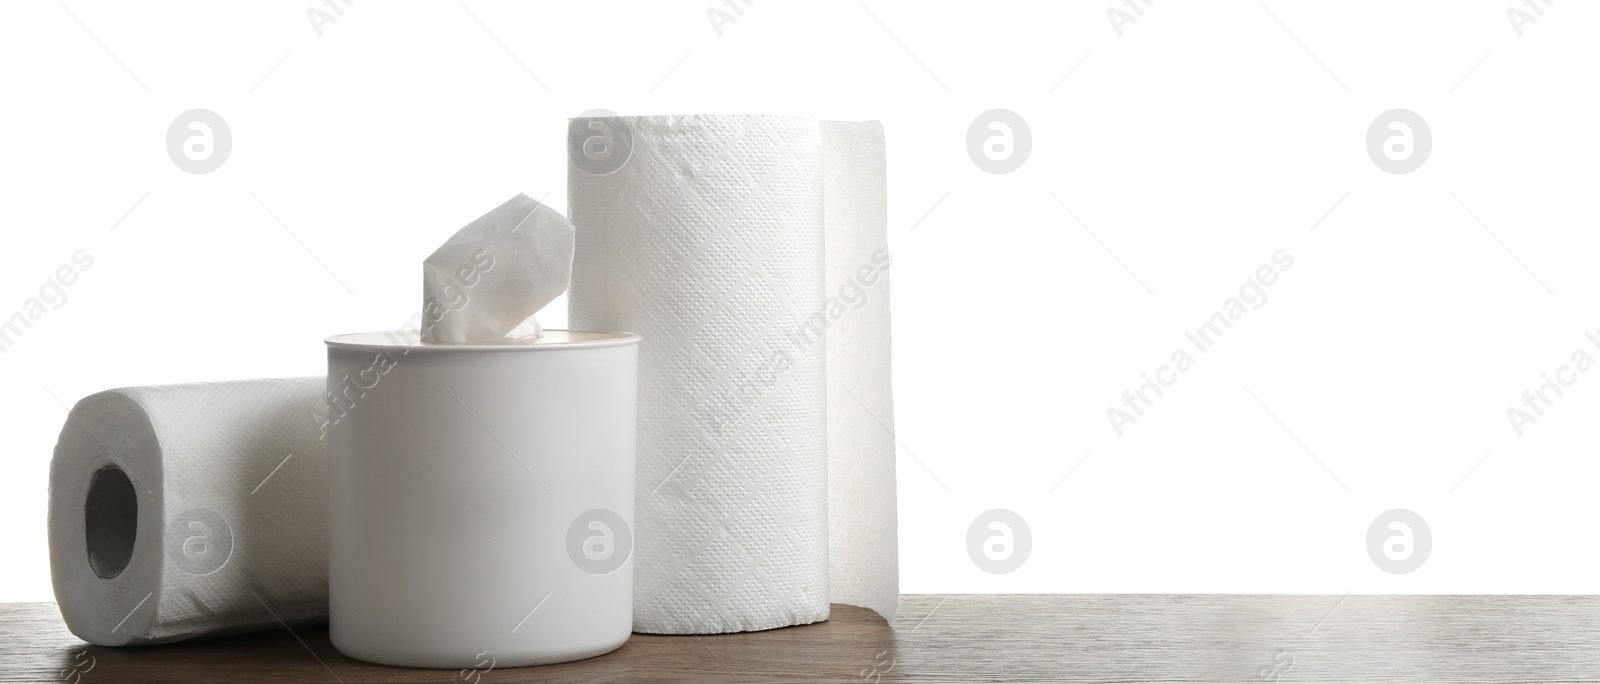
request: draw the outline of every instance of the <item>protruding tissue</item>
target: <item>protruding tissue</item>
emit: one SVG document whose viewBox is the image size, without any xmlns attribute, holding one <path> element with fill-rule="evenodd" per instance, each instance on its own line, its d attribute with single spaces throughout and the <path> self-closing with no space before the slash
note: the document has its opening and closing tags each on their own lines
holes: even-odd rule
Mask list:
<svg viewBox="0 0 1600 684">
<path fill-rule="evenodd" d="M 423 343 L 483 343 L 542 336 L 534 315 L 566 290 L 570 281 L 574 249 L 574 227 L 560 213 L 521 193 L 458 231 L 424 261 L 424 299 L 421 336 Z"/>
</svg>

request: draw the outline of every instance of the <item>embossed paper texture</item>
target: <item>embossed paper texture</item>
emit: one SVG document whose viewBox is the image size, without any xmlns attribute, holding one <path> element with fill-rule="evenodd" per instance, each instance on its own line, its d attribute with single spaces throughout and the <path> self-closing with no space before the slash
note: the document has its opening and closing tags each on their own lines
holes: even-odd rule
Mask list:
<svg viewBox="0 0 1600 684">
<path fill-rule="evenodd" d="M 711 633 L 765 629 L 826 620 L 830 601 L 865 605 L 892 619 L 898 596 L 892 399 L 889 381 L 889 301 L 883 135 L 877 122 L 843 124 L 772 115 L 574 118 L 569 133 L 569 208 L 577 239 L 569 318 L 576 328 L 632 331 L 641 335 L 635 601 L 635 631 L 663 633 Z"/>
</svg>

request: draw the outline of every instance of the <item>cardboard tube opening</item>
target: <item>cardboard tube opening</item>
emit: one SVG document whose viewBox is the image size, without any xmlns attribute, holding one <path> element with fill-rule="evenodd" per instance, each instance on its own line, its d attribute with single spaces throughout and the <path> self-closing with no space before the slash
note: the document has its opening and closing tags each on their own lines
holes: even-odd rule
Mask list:
<svg viewBox="0 0 1600 684">
<path fill-rule="evenodd" d="M 96 575 L 108 579 L 116 577 L 125 569 L 131 559 L 136 540 L 138 513 L 137 495 L 132 483 L 122 469 L 114 465 L 106 465 L 93 474 L 85 502 L 85 537 L 89 563 Z"/>
</svg>

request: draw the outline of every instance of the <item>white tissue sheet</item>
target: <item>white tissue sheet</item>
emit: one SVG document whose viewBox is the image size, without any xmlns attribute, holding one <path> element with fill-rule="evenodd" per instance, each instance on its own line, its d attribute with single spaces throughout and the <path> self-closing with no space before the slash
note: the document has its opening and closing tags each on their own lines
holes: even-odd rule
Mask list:
<svg viewBox="0 0 1600 684">
<path fill-rule="evenodd" d="M 327 615 L 327 495 L 326 445 L 317 417 L 325 414 L 326 379 L 317 377 L 124 388 L 97 393 L 78 402 L 65 422 L 50 469 L 49 542 L 55 596 L 69 630 L 87 642 L 107 646 L 152 644 L 320 621 Z M 93 500 L 89 491 L 97 475 L 108 479 Z M 107 475 L 107 467 L 122 471 L 120 478 Z"/>
<path fill-rule="evenodd" d="M 878 123 L 833 123 L 795 117 L 694 116 L 686 117 L 605 117 L 597 123 L 575 119 L 570 129 L 569 208 L 577 236 L 569 319 L 576 328 L 630 331 L 641 335 L 634 628 L 638 632 L 690 634 L 758 630 L 825 620 L 832 601 L 867 606 L 891 620 L 897 608 L 898 576 L 893 426 L 889 371 L 889 295 L 883 136 Z M 604 156 L 582 159 L 590 149 Z"/>
<path fill-rule="evenodd" d="M 424 303 L 421 336 L 424 343 L 488 342 L 541 336 L 534 314 L 565 291 L 570 280 L 574 243 L 573 226 L 559 213 L 520 193 L 459 230 L 424 261 Z"/>
</svg>

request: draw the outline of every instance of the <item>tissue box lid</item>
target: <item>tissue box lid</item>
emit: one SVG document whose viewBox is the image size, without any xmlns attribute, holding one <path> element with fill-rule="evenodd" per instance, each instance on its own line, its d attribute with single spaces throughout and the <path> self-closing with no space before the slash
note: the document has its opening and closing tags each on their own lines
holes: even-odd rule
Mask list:
<svg viewBox="0 0 1600 684">
<path fill-rule="evenodd" d="M 409 330 L 355 333 L 330 336 L 324 341 L 329 348 L 350 349 L 390 348 L 403 349 L 409 352 L 453 351 L 551 351 L 572 349 L 637 345 L 641 339 L 637 334 L 616 332 L 545 329 L 542 337 L 467 343 L 421 343 L 419 330 Z"/>
</svg>

